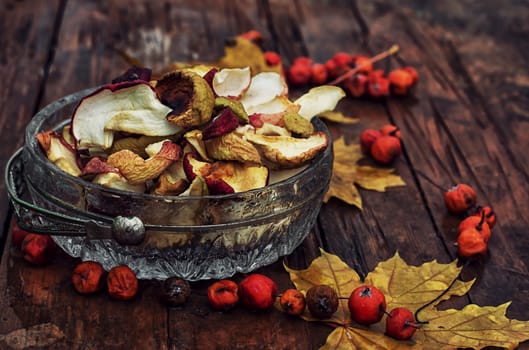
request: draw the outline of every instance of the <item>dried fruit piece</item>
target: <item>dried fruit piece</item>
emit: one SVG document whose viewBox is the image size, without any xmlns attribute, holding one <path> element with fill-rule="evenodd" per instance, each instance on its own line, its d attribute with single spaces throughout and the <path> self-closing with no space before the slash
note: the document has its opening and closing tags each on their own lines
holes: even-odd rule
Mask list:
<svg viewBox="0 0 529 350">
<path fill-rule="evenodd" d="M 184 136 L 185 140 L 189 143 L 200 156 L 204 160 L 211 161 L 210 157 L 209 157 L 203 137 L 203 131 L 198 129 L 194 129 L 185 133 Z"/>
<path fill-rule="evenodd" d="M 386 319 L 386 330 L 385 334 L 393 338 L 400 340 L 406 340 L 411 338 L 417 329 L 418 327 L 415 322 L 414 316 L 410 310 L 404 307 L 398 307 L 391 310 L 388 315 Z"/>
<path fill-rule="evenodd" d="M 162 298 L 165 303 L 170 306 L 180 306 L 186 303 L 191 294 L 191 289 L 190 284 L 186 281 L 180 278 L 176 277 L 172 277 L 165 280 L 162 286 Z"/>
<path fill-rule="evenodd" d="M 114 299 L 119 300 L 129 300 L 135 297 L 137 293 L 138 287 L 138 281 L 135 274 L 128 266 L 124 265 L 120 265 L 112 268 L 109 272 L 107 276 L 107 287 L 109 295 Z"/>
<path fill-rule="evenodd" d="M 272 72 L 263 72 L 254 76 L 251 81 L 249 88 L 240 100 L 240 101 L 249 114 L 252 107 L 258 106 L 271 101 L 278 96 L 286 96 L 288 92 L 288 88 L 279 74 Z"/>
<path fill-rule="evenodd" d="M 381 164 L 386 165 L 391 164 L 402 152 L 400 140 L 397 137 L 393 136 L 382 135 L 375 140 L 371 146 L 370 153 L 373 159 L 377 162 Z"/>
<path fill-rule="evenodd" d="M 159 176 L 157 180 L 154 188 L 152 191 L 153 194 L 162 195 L 179 195 L 185 191 L 189 187 L 189 182 L 183 170 L 183 162 L 180 160 L 174 163 L 169 167 Z"/>
<path fill-rule="evenodd" d="M 193 72 L 185 70 L 171 72 L 164 75 L 157 83 L 155 89 L 161 101 L 172 109 L 167 115 L 167 120 L 176 125 L 186 129 L 201 125 L 205 123 L 211 119 L 214 103 L 214 94 L 208 82 L 199 75 Z"/>
<path fill-rule="evenodd" d="M 296 113 L 286 113 L 283 117 L 283 121 L 286 129 L 293 133 L 305 138 L 308 137 L 314 133 L 314 127 L 311 122 L 303 117 Z"/>
<path fill-rule="evenodd" d="M 305 118 L 309 120 L 313 117 L 325 111 L 333 110 L 341 99 L 345 96 L 345 92 L 341 88 L 334 86 L 329 86 L 325 85 L 312 88 L 306 93 L 293 102 L 300 106 L 298 113 Z"/>
<path fill-rule="evenodd" d="M 277 294 L 277 287 L 275 282 L 268 277 L 261 274 L 250 274 L 239 283 L 238 293 L 241 303 L 247 308 L 254 311 L 270 309 L 273 305 Z"/>
<path fill-rule="evenodd" d="M 476 193 L 472 187 L 468 185 L 464 184 L 459 184 L 454 186 L 445 192 L 444 196 L 445 204 L 449 212 L 456 214 L 460 214 L 465 212 L 472 207 L 476 205 L 477 199 Z"/>
<path fill-rule="evenodd" d="M 165 116 L 172 110 L 160 102 L 153 88 L 147 82 L 137 81 L 132 83 L 128 82 L 104 86 L 81 100 L 73 114 L 71 123 L 72 133 L 76 141 L 76 149 L 83 149 L 96 148 L 107 149 L 111 147 L 114 137 L 114 131 L 120 131 L 151 136 L 166 136 L 176 134 L 181 128 L 167 121 Z"/>
<path fill-rule="evenodd" d="M 148 180 L 153 179 L 158 176 L 170 165 L 180 157 L 180 147 L 170 141 L 165 141 L 161 149 L 156 155 L 145 160 L 136 154 L 127 150 L 123 150 L 110 155 L 107 160 L 108 164 L 119 169 L 122 175 L 127 179 L 130 184 L 137 184 L 144 183 Z"/>
<path fill-rule="evenodd" d="M 145 184 L 143 183 L 133 184 L 129 183 L 125 177 L 119 173 L 113 172 L 100 173 L 91 181 L 94 183 L 109 188 L 126 191 L 133 192 L 141 193 L 145 192 Z"/>
<path fill-rule="evenodd" d="M 348 305 L 352 320 L 363 325 L 370 325 L 379 322 L 383 317 L 386 307 L 386 302 L 384 294 L 380 290 L 373 286 L 367 285 L 362 285 L 353 290 L 349 298 Z"/>
<path fill-rule="evenodd" d="M 249 88 L 251 80 L 251 74 L 249 66 L 244 68 L 226 68 L 222 69 L 215 74 L 212 81 L 212 87 L 217 96 L 227 97 L 235 99 L 239 99 L 246 91 Z"/>
<path fill-rule="evenodd" d="M 104 279 L 103 279 L 105 271 L 104 270 L 100 263 L 92 261 L 86 261 L 79 264 L 74 268 L 72 276 L 72 282 L 75 289 L 78 293 L 83 294 L 89 294 L 94 293 L 99 291 L 103 288 L 104 284 Z"/>
<path fill-rule="evenodd" d="M 305 296 L 301 292 L 296 289 L 286 289 L 281 296 L 280 300 L 280 304 L 282 308 L 287 314 L 292 315 L 301 315 L 304 311 L 306 307 L 306 303 Z"/>
<path fill-rule="evenodd" d="M 269 101 L 262 104 L 257 105 L 245 106 L 247 112 L 250 116 L 250 123 L 251 121 L 251 116 L 256 115 L 275 115 L 282 116 L 286 112 L 298 112 L 300 107 L 299 105 L 295 104 L 289 100 L 287 96 L 280 95 L 276 97 Z"/>
<path fill-rule="evenodd" d="M 127 137 L 118 139 L 114 141 L 110 149 L 109 153 L 115 153 L 123 149 L 127 149 L 137 154 L 143 158 L 150 156 L 146 153 L 145 148 L 149 145 L 167 139 L 167 136 L 147 136 L 143 135 L 138 137 Z"/>
<path fill-rule="evenodd" d="M 138 80 L 142 80 L 148 82 L 151 80 L 152 70 L 148 68 L 140 67 L 131 67 L 119 76 L 115 78 L 111 82 L 113 84 L 125 82 L 130 82 Z"/>
<path fill-rule="evenodd" d="M 238 117 L 241 122 L 246 123 L 249 121 L 248 115 L 244 108 L 240 102 L 229 98 L 223 97 L 217 97 L 214 104 L 215 110 L 219 109 L 230 108 L 234 114 Z"/>
<path fill-rule="evenodd" d="M 239 120 L 230 108 L 224 108 L 219 115 L 218 115 L 203 129 L 202 134 L 202 139 L 207 140 L 212 138 L 217 137 L 230 132 L 236 129 L 239 124 Z"/>
<path fill-rule="evenodd" d="M 64 140 L 60 134 L 55 131 L 49 131 L 45 132 L 37 133 L 36 137 L 41 147 L 45 152 L 48 159 L 60 169 L 74 176 L 78 176 L 82 173 L 79 164 L 79 159 L 74 149 Z"/>
<path fill-rule="evenodd" d="M 466 258 L 470 258 L 479 255 L 485 254 L 487 250 L 487 244 L 484 239 L 481 233 L 477 229 L 470 227 L 472 228 L 467 228 L 461 232 L 460 232 L 457 240 L 458 254 L 461 257 Z"/>
<path fill-rule="evenodd" d="M 32 233 L 28 233 L 24 238 L 21 245 L 21 250 L 23 254 L 23 258 L 28 262 L 35 265 L 42 265 L 48 263 L 53 257 L 55 253 L 56 249 L 56 244 L 49 235 L 38 234 Z"/>
<path fill-rule="evenodd" d="M 252 134 L 250 133 L 245 134 L 246 138 L 258 148 L 265 158 L 277 166 L 286 168 L 299 166 L 312 159 L 327 147 L 328 143 L 328 139 L 326 134 L 322 132 L 317 132 L 307 138 L 296 138 L 285 136 L 272 136 Z"/>
<path fill-rule="evenodd" d="M 221 280 L 211 284 L 208 288 L 208 299 L 211 306 L 216 310 L 228 310 L 232 308 L 237 304 L 239 300 L 238 291 L 238 285 L 234 282 L 230 280 Z"/>
<path fill-rule="evenodd" d="M 330 318 L 336 311 L 338 307 L 339 302 L 337 294 L 335 290 L 331 287 L 327 285 L 317 285 L 312 287 L 307 291 L 306 298 L 306 304 L 309 311 L 311 315 L 319 319 L 323 319 Z"/>
<path fill-rule="evenodd" d="M 260 188 L 266 186 L 268 179 L 268 170 L 265 166 L 245 164 L 237 162 L 219 161 L 212 163 L 203 162 L 198 160 L 190 153 L 184 155 L 184 170 L 187 176 L 190 181 L 194 180 L 196 176 L 200 176 L 204 178 L 208 187 L 210 194 L 222 194 L 247 191 L 253 189 Z"/>
<path fill-rule="evenodd" d="M 100 174 L 113 172 L 114 173 L 119 173 L 119 169 L 113 166 L 109 165 L 105 159 L 98 157 L 92 157 L 84 167 L 82 171 L 81 176 L 95 175 Z"/>
<path fill-rule="evenodd" d="M 231 132 L 221 136 L 207 140 L 205 143 L 207 154 L 212 158 L 216 160 L 227 160 L 238 161 L 242 163 L 250 163 L 261 164 L 261 158 L 259 153 L 255 146 L 236 133 Z"/>
</svg>

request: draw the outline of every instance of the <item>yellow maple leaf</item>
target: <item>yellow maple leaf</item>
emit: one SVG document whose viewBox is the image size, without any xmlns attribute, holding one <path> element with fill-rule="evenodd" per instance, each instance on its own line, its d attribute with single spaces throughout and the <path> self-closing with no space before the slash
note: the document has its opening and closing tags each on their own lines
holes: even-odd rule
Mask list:
<svg viewBox="0 0 529 350">
<path fill-rule="evenodd" d="M 397 253 L 391 258 L 381 263 L 361 281 L 359 275 L 337 256 L 321 250 L 321 256 L 314 260 L 308 268 L 303 270 L 295 270 L 284 266 L 296 288 L 304 293 L 313 286 L 323 284 L 333 287 L 341 299 L 338 310 L 332 317 L 323 321 L 337 326 L 327 339 L 326 343 L 321 349 L 327 350 L 356 349 L 455 349 L 459 347 L 480 349 L 489 346 L 513 349 L 520 343 L 529 339 L 529 321 L 510 320 L 505 316 L 508 303 L 495 307 L 482 307 L 472 304 L 460 310 L 448 310 L 440 311 L 435 307 L 438 303 L 451 297 L 464 295 L 469 291 L 475 280 L 464 282 L 457 279 L 461 271 L 456 261 L 446 264 L 431 261 L 418 266 L 408 265 Z M 350 318 L 346 300 L 353 290 L 361 284 L 373 284 L 385 294 L 388 311 L 396 307 L 406 307 L 413 312 L 419 310 L 420 321 L 425 322 L 409 341 L 400 341 L 384 336 L 385 318 L 373 325 L 367 327 L 354 323 Z M 306 311 L 301 317 L 308 321 L 322 321 L 313 317 Z"/>
<path fill-rule="evenodd" d="M 318 114 L 318 117 L 327 121 L 344 124 L 354 124 L 359 122 L 359 118 L 346 117 L 343 113 L 336 111 L 327 111 L 322 113 Z"/>
<path fill-rule="evenodd" d="M 354 205 L 362 210 L 362 200 L 359 192 L 355 185 L 357 185 L 365 189 L 383 192 L 389 187 L 404 186 L 405 184 L 401 177 L 394 173 L 395 169 L 387 167 L 380 167 L 368 165 L 361 165 L 357 162 L 364 157 L 358 144 L 346 145 L 342 136 L 333 142 L 334 159 L 333 166 L 333 173 L 329 189 L 324 198 L 325 203 L 332 197 L 338 198 L 349 204 Z"/>
</svg>

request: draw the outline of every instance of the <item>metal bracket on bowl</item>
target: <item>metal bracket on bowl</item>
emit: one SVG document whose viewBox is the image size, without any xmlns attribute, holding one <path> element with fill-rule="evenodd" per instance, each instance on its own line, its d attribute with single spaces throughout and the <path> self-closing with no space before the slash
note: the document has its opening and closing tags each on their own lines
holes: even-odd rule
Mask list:
<svg viewBox="0 0 529 350">
<path fill-rule="evenodd" d="M 14 208 L 18 223 L 21 228 L 30 232 L 62 236 L 84 236 L 88 239 L 113 239 L 123 245 L 136 245 L 142 242 L 146 235 L 146 228 L 139 217 L 121 217 L 111 218 L 101 217 L 98 221 L 88 217 L 83 217 L 78 213 L 74 216 L 50 210 L 28 202 L 21 198 L 26 191 L 23 173 L 23 164 L 21 159 L 22 147 L 10 158 L 6 166 L 5 181 L 9 198 Z"/>
</svg>

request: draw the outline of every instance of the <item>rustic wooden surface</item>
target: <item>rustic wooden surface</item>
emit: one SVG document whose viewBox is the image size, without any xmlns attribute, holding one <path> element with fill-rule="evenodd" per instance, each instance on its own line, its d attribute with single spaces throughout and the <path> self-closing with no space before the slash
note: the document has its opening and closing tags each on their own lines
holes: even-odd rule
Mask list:
<svg viewBox="0 0 529 350">
<path fill-rule="evenodd" d="M 2 171 L 9 156 L 21 145 L 24 127 L 36 110 L 63 95 L 106 82 L 129 66 L 117 52 L 126 52 L 157 70 L 172 61 L 213 60 L 223 55 L 223 39 L 254 28 L 266 36 L 265 48 L 278 51 L 288 63 L 298 55 L 308 55 L 321 63 L 338 51 L 375 54 L 396 43 L 402 48 L 393 63 L 414 65 L 421 75 L 414 97 L 375 102 L 361 99 L 343 101 L 338 108 L 347 115 L 361 118 L 360 125 L 331 127 L 334 135 L 343 134 L 348 142 L 356 142 L 361 130 L 391 122 L 401 127 L 406 151 L 396 167 L 408 186 L 379 193 L 362 190 L 363 212 L 334 199 L 323 207 L 317 225 L 303 244 L 286 261 L 296 267 L 304 267 L 318 254 L 318 246 L 336 254 L 361 274 L 367 274 L 379 262 L 392 256 L 397 250 L 408 263 L 418 264 L 435 259 L 446 264 L 456 258 L 454 243 L 458 219 L 446 213 L 441 190 L 424 179 L 421 172 L 445 188 L 462 181 L 477 189 L 480 204 L 492 204 L 500 220 L 493 231 L 487 258 L 464 268 L 464 279 L 478 278 L 468 296 L 452 300 L 447 307 L 461 307 L 470 302 L 482 305 L 498 305 L 512 300 L 508 317 L 529 320 L 529 140 L 529 1 L 493 1 L 447 0 L 440 2 L 414 0 L 400 1 L 281 1 L 277 0 L 193 1 L 3 0 L 0 4 L 0 123 Z M 55 323 L 67 336 L 50 349 L 316 349 L 323 344 L 331 328 L 290 318 L 276 311 L 257 314 L 238 308 L 226 314 L 210 310 L 206 295 L 208 281 L 193 283 L 192 301 L 181 308 L 166 308 L 159 300 L 159 281 L 141 281 L 139 297 L 129 303 L 113 302 L 103 294 L 83 298 L 75 293 L 69 278 L 77 261 L 60 253 L 51 264 L 37 269 L 26 264 L 9 243 L 11 215 L 3 181 L 1 185 L 0 218 L 3 222 L 0 276 L 0 334 L 46 322 Z M 258 271 L 274 278 L 282 290 L 291 285 L 280 262 Z M 519 347 L 529 349 L 526 342 Z"/>
</svg>

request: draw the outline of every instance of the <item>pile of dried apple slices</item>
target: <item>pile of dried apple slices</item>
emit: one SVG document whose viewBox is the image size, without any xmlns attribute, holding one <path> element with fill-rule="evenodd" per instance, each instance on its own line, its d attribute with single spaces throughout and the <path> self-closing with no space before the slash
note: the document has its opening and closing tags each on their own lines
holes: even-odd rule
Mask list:
<svg viewBox="0 0 529 350">
<path fill-rule="evenodd" d="M 282 76 L 273 72 L 264 72 L 252 75 L 249 67 L 220 69 L 199 66 L 170 72 L 153 81 L 149 69 L 133 68 L 81 100 L 74 111 L 69 124 L 59 131 L 44 131 L 36 136 L 48 159 L 65 172 L 103 186 L 121 190 L 162 195 L 189 195 L 226 194 L 260 188 L 277 181 L 286 168 L 289 175 L 294 174 L 326 148 L 329 142 L 327 135 L 314 129 L 311 118 L 324 111 L 332 110 L 345 94 L 340 88 L 333 86 L 318 86 L 294 101 L 289 100 L 287 86 Z"/>
</svg>

